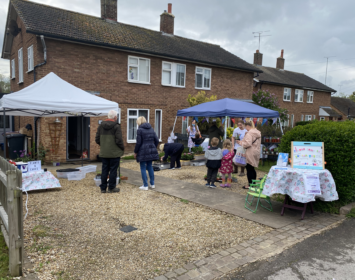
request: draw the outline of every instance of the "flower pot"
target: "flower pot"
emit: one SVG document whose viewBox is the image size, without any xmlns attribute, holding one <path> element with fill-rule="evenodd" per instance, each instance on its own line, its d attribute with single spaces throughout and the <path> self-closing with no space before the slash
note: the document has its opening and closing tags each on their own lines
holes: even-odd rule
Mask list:
<svg viewBox="0 0 355 280">
<path fill-rule="evenodd" d="M 205 155 L 203 154 L 199 154 L 201 155 L 196 155 L 194 156 L 195 160 L 198 160 L 205 159 Z"/>
<path fill-rule="evenodd" d="M 181 160 L 181 165 L 184 166 L 190 166 L 190 160 Z"/>
</svg>

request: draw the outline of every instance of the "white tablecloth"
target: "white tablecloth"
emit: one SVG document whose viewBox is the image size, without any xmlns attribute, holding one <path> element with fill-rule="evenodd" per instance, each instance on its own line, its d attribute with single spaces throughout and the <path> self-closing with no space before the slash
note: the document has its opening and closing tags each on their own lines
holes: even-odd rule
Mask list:
<svg viewBox="0 0 355 280">
<path fill-rule="evenodd" d="M 284 194 L 288 195 L 295 201 L 303 203 L 307 203 L 315 200 L 315 198 L 319 198 L 324 201 L 333 201 L 339 199 L 334 180 L 330 172 L 326 169 L 322 170 L 311 170 L 303 169 L 287 168 L 287 170 L 278 169 L 278 166 L 273 166 L 268 173 L 263 192 L 264 195 L 270 196 L 274 194 Z M 319 174 L 319 178 L 321 191 L 321 195 L 306 194 L 305 188 L 304 179 L 303 175 L 308 173 L 311 174 Z"/>
<path fill-rule="evenodd" d="M 42 169 L 41 171 L 37 171 L 24 173 L 22 175 L 22 190 L 30 191 L 33 190 L 49 189 L 54 188 L 60 188 L 61 186 L 58 179 L 51 174 L 53 173 L 49 172 L 50 171 L 45 172 Z"/>
</svg>

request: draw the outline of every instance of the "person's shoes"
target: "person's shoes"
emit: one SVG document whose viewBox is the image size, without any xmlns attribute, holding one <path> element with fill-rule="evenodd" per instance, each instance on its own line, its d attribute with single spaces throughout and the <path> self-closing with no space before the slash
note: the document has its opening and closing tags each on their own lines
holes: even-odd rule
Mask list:
<svg viewBox="0 0 355 280">
<path fill-rule="evenodd" d="M 210 187 L 210 183 L 206 183 L 208 184 L 205 184 L 205 186 Z"/>
<path fill-rule="evenodd" d="M 244 186 L 241 188 L 246 189 L 247 189 L 248 191 L 249 187 Z"/>
<path fill-rule="evenodd" d="M 245 174 L 244 173 L 240 173 L 239 176 L 245 176 Z"/>
<path fill-rule="evenodd" d="M 231 186 L 232 185 L 228 183 L 224 185 L 226 186 L 224 187 L 230 188 Z"/>
<path fill-rule="evenodd" d="M 173 168 L 168 168 L 171 170 L 175 170 L 174 166 Z"/>
<path fill-rule="evenodd" d="M 153 189 L 155 189 L 155 185 L 153 185 L 149 186 Z"/>
<path fill-rule="evenodd" d="M 101 193 L 106 193 L 106 190 L 101 190 Z"/>
<path fill-rule="evenodd" d="M 212 188 L 216 188 L 217 186 L 213 184 L 212 184 L 208 187 Z"/>
<path fill-rule="evenodd" d="M 140 190 L 144 190 L 147 191 L 148 189 L 148 185 L 147 187 L 143 186 L 139 187 Z"/>
<path fill-rule="evenodd" d="M 226 184 L 220 184 L 220 187 L 224 188 L 225 186 L 226 188 Z"/>
<path fill-rule="evenodd" d="M 120 192 L 120 189 L 119 188 L 115 188 L 113 189 L 109 189 L 108 192 L 111 193 L 116 193 Z"/>
</svg>

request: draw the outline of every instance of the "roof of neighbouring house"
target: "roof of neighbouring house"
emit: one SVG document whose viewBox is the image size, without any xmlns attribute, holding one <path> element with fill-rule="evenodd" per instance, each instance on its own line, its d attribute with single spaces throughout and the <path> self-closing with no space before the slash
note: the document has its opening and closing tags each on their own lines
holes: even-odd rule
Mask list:
<svg viewBox="0 0 355 280">
<path fill-rule="evenodd" d="M 154 55 L 208 64 L 223 67 L 254 72 L 261 72 L 259 69 L 217 45 L 198 41 L 164 33 L 140 27 L 119 22 L 107 21 L 101 18 L 53 7 L 24 0 L 11 0 L 11 3 L 26 27 L 26 32 L 47 37 L 66 40 L 105 47 Z"/>
<path fill-rule="evenodd" d="M 341 115 L 331 108 L 327 107 L 322 107 L 321 109 L 325 111 L 330 117 L 341 117 Z"/>
<path fill-rule="evenodd" d="M 294 72 L 276 68 L 256 65 L 262 71 L 256 79 L 261 82 L 287 86 L 298 87 L 301 89 L 309 89 L 325 91 L 330 92 L 336 92 L 335 90 L 321 83 L 302 73 Z"/>
<path fill-rule="evenodd" d="M 331 105 L 345 115 L 348 116 L 348 113 L 351 117 L 355 117 L 355 102 L 350 99 L 338 97 L 331 97 Z M 350 107 L 350 115 L 348 111 L 348 110 Z"/>
</svg>

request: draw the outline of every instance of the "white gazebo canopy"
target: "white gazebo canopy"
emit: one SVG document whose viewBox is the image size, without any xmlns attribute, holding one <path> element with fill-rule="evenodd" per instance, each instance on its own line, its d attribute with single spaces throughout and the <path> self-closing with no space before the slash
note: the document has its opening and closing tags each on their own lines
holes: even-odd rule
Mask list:
<svg viewBox="0 0 355 280">
<path fill-rule="evenodd" d="M 5 115 L 18 116 L 56 117 L 61 116 L 101 116 L 106 115 L 111 110 L 120 111 L 118 103 L 96 96 L 76 87 L 65 81 L 52 72 L 43 78 L 27 87 L 17 92 L 5 95 L 0 100 L 0 114 L 5 112 Z"/>
</svg>

